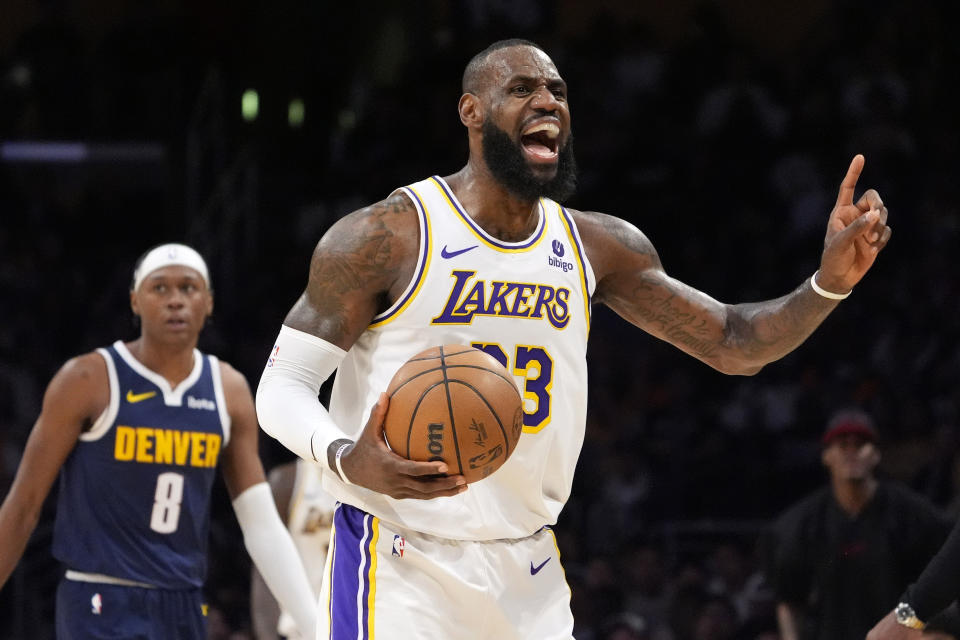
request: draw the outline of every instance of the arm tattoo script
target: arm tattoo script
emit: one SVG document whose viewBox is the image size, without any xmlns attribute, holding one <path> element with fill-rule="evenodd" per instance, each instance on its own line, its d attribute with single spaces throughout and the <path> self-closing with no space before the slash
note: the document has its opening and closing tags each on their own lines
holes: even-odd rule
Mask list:
<svg viewBox="0 0 960 640">
<path fill-rule="evenodd" d="M 626 311 L 632 321 L 661 336 L 668 341 L 704 359 L 709 359 L 718 355 L 720 336 L 713 330 L 704 310 L 692 306 L 684 298 L 684 291 L 671 289 L 669 281 L 652 274 L 662 269 L 657 252 L 648 238 L 637 229 L 621 220 L 605 215 L 597 215 L 594 219 L 602 226 L 606 236 L 642 260 L 644 266 L 652 271 L 639 274 L 638 279 L 633 281 L 634 287 L 624 295 L 611 292 L 611 297 L 620 299 L 618 306 Z"/>
<path fill-rule="evenodd" d="M 671 278 L 665 274 L 655 249 L 643 233 L 625 221 L 601 214 L 583 214 L 584 229 L 593 229 L 596 249 L 590 259 L 601 272 L 594 301 L 608 304 L 626 319 L 691 354 L 725 371 L 748 372 L 785 355 L 802 343 L 837 304 L 812 294 L 806 282 L 786 296 L 761 302 L 731 305 L 721 303 L 708 295 Z"/>
<path fill-rule="evenodd" d="M 684 347 L 699 357 L 710 358 L 717 356 L 719 352 L 717 341 L 706 318 L 691 310 L 682 298 L 675 292 L 658 280 L 648 276 L 641 276 L 640 281 L 633 291 L 633 303 L 631 310 L 647 326 L 673 344 Z"/>
</svg>

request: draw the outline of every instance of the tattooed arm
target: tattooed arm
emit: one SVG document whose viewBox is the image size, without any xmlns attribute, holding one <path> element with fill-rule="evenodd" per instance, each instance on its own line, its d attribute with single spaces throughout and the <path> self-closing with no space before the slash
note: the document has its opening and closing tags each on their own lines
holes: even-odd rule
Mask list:
<svg viewBox="0 0 960 640">
<path fill-rule="evenodd" d="M 725 373 L 750 375 L 756 373 L 766 364 L 782 357 L 802 343 L 839 303 L 814 292 L 808 279 L 790 294 L 768 301 L 735 305 L 725 304 L 667 275 L 653 246 L 643 233 L 625 221 L 604 214 L 575 212 L 597 280 L 595 301 L 604 303 L 628 321 Z M 886 226 L 887 212 L 877 193 L 869 189 L 855 205 L 852 195 L 864 160 L 859 155 L 853 159 L 829 219 L 818 280 L 822 288 L 839 293 L 847 292 L 862 278 L 890 237 L 890 228 Z"/>
<path fill-rule="evenodd" d="M 406 287 L 415 269 L 419 237 L 416 209 L 405 194 L 396 194 L 387 199 L 347 215 L 332 226 L 319 242 L 313 254 L 307 287 L 284 321 L 284 325 L 317 336 L 347 351 L 365 329 L 375 314 L 386 309 Z"/>
<path fill-rule="evenodd" d="M 420 229 L 415 208 L 405 195 L 400 194 L 345 216 L 330 228 L 317 245 L 312 259 L 307 287 L 288 314 L 258 388 L 257 408 L 262 428 L 301 457 L 326 462 L 327 469 L 350 482 L 393 497 L 425 499 L 453 495 L 467 489 L 462 475 L 439 477 L 449 471 L 443 462 L 416 462 L 404 459 L 390 451 L 384 439 L 382 425 L 389 401 L 383 393 L 355 442 L 345 435 L 354 432 L 353 424 L 348 431 L 335 424 L 317 398 L 318 390 L 377 313 L 387 309 L 403 292 L 415 271 Z"/>
<path fill-rule="evenodd" d="M 733 374 L 754 374 L 765 364 L 783 356 L 802 342 L 838 303 L 815 294 L 806 283 L 787 296 L 766 302 L 736 305 L 724 304 L 666 274 L 650 241 L 637 229 L 625 221 L 601 214 L 588 214 L 591 219 L 586 225 L 578 218 L 578 226 L 586 231 L 584 238 L 598 281 L 594 300 L 605 304 L 629 322 L 723 372 Z M 598 243 L 603 249 L 593 249 Z"/>
</svg>

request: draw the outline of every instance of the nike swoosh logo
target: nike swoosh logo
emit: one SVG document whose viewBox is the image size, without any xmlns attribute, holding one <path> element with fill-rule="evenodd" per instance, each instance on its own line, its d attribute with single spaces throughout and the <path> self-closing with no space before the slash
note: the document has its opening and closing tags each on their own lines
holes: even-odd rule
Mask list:
<svg viewBox="0 0 960 640">
<path fill-rule="evenodd" d="M 452 251 L 448 251 L 447 246 L 444 246 L 441 251 L 441 257 L 445 259 L 449 259 L 469 251 L 477 247 L 479 245 L 474 245 L 463 249 Z"/>
<path fill-rule="evenodd" d="M 138 394 L 134 394 L 132 390 L 128 390 L 126 395 L 126 399 L 128 403 L 137 403 L 148 399 L 153 397 L 157 395 L 157 391 L 150 391 Z"/>
<path fill-rule="evenodd" d="M 535 567 L 531 560 L 530 569 L 530 574 L 535 575 L 548 563 L 551 558 L 549 557 L 541 563 Z"/>
</svg>

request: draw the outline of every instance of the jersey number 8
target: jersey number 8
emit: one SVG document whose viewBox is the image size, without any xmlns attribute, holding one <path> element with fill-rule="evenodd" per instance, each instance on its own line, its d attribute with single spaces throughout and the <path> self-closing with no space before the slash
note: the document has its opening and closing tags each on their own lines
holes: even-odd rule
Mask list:
<svg viewBox="0 0 960 640">
<path fill-rule="evenodd" d="M 154 503 L 150 523 L 150 528 L 158 533 L 167 534 L 175 532 L 178 526 L 184 489 L 184 475 L 172 472 L 166 472 L 158 475 Z"/>
</svg>

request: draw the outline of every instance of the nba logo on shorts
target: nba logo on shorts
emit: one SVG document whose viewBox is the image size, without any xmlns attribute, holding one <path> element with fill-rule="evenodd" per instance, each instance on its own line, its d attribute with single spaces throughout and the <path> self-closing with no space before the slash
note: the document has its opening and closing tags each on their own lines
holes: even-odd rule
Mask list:
<svg viewBox="0 0 960 640">
<path fill-rule="evenodd" d="M 395 535 L 393 541 L 392 555 L 398 557 L 402 558 L 404 553 L 405 543 L 405 539 L 399 535 Z"/>
<path fill-rule="evenodd" d="M 267 363 L 268 368 L 273 366 L 279 350 L 279 345 L 275 345 L 275 346 L 271 353 Z"/>
<path fill-rule="evenodd" d="M 96 615 L 100 615 L 102 611 L 102 599 L 100 593 L 95 593 L 91 599 L 91 609 L 92 613 Z"/>
</svg>

